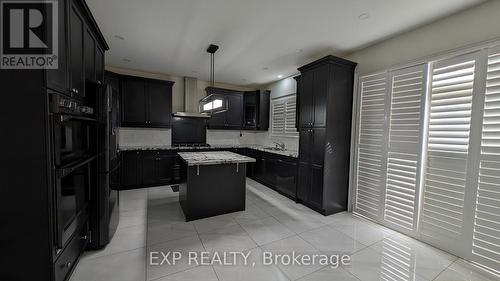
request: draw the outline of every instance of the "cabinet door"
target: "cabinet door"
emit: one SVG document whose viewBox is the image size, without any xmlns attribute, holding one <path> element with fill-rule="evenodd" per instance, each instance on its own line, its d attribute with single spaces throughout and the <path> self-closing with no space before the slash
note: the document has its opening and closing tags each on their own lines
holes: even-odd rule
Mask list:
<svg viewBox="0 0 500 281">
<path fill-rule="evenodd" d="M 299 113 L 300 123 L 300 128 L 306 128 L 306 127 L 310 128 L 313 121 L 313 113 L 314 109 L 313 105 L 314 83 L 314 71 L 309 71 L 302 74 L 301 82 L 300 97 Z"/>
<path fill-rule="evenodd" d="M 283 193 L 296 198 L 297 185 L 296 181 L 297 177 L 297 163 L 279 159 L 277 163 L 276 176 L 276 185 L 277 189 Z"/>
<path fill-rule="evenodd" d="M 139 166 L 140 151 L 124 151 L 122 154 L 122 162 L 120 167 L 121 171 L 121 187 L 131 187 L 135 186 L 139 184 L 139 172 L 140 164 Z"/>
<path fill-rule="evenodd" d="M 324 127 L 326 124 L 327 97 L 328 83 L 330 79 L 329 65 L 325 65 L 314 70 L 313 103 L 313 118 L 312 122 L 314 127 Z"/>
<path fill-rule="evenodd" d="M 148 81 L 146 85 L 146 90 L 148 97 L 148 120 L 149 126 L 158 127 L 170 127 L 171 114 L 172 110 L 172 88 L 170 84 L 162 82 L 152 81 Z"/>
<path fill-rule="evenodd" d="M 95 64 L 95 40 L 91 32 L 92 31 L 87 28 L 85 29 L 84 38 L 84 57 L 85 67 L 84 65 L 85 71 L 85 79 L 89 81 L 95 82 L 96 81 Z"/>
<path fill-rule="evenodd" d="M 263 154 L 257 154 L 255 160 L 256 158 L 256 161 L 254 167 L 254 177 L 259 180 L 261 181 L 265 181 L 264 175 L 266 168 L 266 159 L 261 155 Z"/>
<path fill-rule="evenodd" d="M 271 92 L 269 91 L 258 91 L 260 92 L 259 97 L 259 105 L 258 103 L 259 108 L 257 129 L 263 131 L 267 131 L 269 127 L 270 103 L 270 98 Z"/>
<path fill-rule="evenodd" d="M 224 129 L 225 127 L 225 119 L 226 113 L 224 112 L 220 113 L 219 113 L 211 115 L 210 119 L 208 120 L 207 125 L 209 129 Z"/>
<path fill-rule="evenodd" d="M 309 163 L 310 161 L 310 152 L 312 141 L 312 129 L 301 129 L 299 133 L 299 160 L 300 162 Z"/>
<path fill-rule="evenodd" d="M 96 82 L 102 84 L 103 84 L 104 78 L 104 61 L 105 59 L 104 54 L 104 50 L 102 49 L 96 44 L 95 53 L 95 68 Z"/>
<path fill-rule="evenodd" d="M 144 151 L 143 150 L 141 159 L 142 165 L 141 169 L 142 171 L 142 184 L 153 184 L 157 182 L 158 181 L 157 172 L 157 165 L 158 153 L 153 151 Z"/>
<path fill-rule="evenodd" d="M 67 1 L 58 1 L 58 19 L 59 23 L 58 28 L 58 68 L 56 69 L 46 71 L 47 75 L 46 78 L 47 87 L 54 90 L 62 92 L 66 92 L 69 90 L 68 81 L 68 50 L 69 49 L 67 40 L 68 28 L 67 19 L 66 15 Z"/>
<path fill-rule="evenodd" d="M 84 23 L 82 18 L 74 5 L 72 5 L 70 16 L 70 69 L 71 89 L 73 93 L 80 97 L 85 97 L 84 88 L 84 70 L 83 51 L 83 47 Z"/>
<path fill-rule="evenodd" d="M 310 180 L 311 185 L 308 203 L 312 204 L 318 208 L 322 208 L 323 194 L 323 167 L 317 165 L 311 164 L 310 175 L 311 179 Z"/>
<path fill-rule="evenodd" d="M 145 94 L 145 84 L 143 80 L 131 78 L 125 78 L 122 83 L 122 126 L 146 126 L 146 107 L 145 103 L 146 99 Z"/>
<path fill-rule="evenodd" d="M 228 129 L 241 129 L 243 122 L 243 94 L 228 94 L 227 97 L 228 105 L 228 109 L 226 112 L 226 122 L 225 127 Z"/>
<path fill-rule="evenodd" d="M 311 184 L 310 175 L 310 164 L 308 163 L 299 163 L 298 167 L 297 192 L 297 199 L 298 199 L 304 202 L 308 202 L 309 198 Z"/>
<path fill-rule="evenodd" d="M 158 157 L 157 172 L 158 170 L 158 183 L 165 184 L 169 184 L 174 182 L 175 166 L 176 155 L 174 154 L 164 154 L 160 153 Z"/>
<path fill-rule="evenodd" d="M 274 158 L 267 155 L 264 155 L 265 162 L 264 179 L 264 180 L 271 188 L 276 189 L 277 181 L 277 159 Z"/>
<path fill-rule="evenodd" d="M 310 145 L 309 149 L 310 153 L 310 163 L 322 166 L 324 162 L 325 144 L 326 132 L 326 128 L 315 128 L 311 130 L 312 134 L 310 134 L 311 138 L 310 139 Z"/>
</svg>

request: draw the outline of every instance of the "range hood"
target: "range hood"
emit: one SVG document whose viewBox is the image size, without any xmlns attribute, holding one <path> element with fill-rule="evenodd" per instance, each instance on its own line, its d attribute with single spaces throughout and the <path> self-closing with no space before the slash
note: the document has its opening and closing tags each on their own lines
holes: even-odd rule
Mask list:
<svg viewBox="0 0 500 281">
<path fill-rule="evenodd" d="M 201 96 L 198 92 L 198 79 L 193 77 L 184 77 L 184 89 L 183 93 L 184 99 L 184 111 L 172 113 L 173 117 L 179 117 L 202 118 L 210 118 L 210 115 L 202 113 L 199 113 L 198 108 L 198 104 Z"/>
</svg>

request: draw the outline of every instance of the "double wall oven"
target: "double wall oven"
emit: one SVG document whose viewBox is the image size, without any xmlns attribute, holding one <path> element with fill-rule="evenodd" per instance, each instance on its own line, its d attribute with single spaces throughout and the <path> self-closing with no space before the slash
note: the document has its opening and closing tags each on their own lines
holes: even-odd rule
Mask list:
<svg viewBox="0 0 500 281">
<path fill-rule="evenodd" d="M 62 249 L 66 243 L 81 226 L 88 221 L 88 211 L 91 193 L 91 167 L 96 157 L 96 145 L 97 122 L 95 115 L 94 108 L 85 106 L 81 100 L 74 99 L 54 92 L 49 94 L 50 110 L 51 142 L 53 162 L 52 174 L 54 179 L 53 202 L 54 225 L 55 241 L 58 249 Z"/>
</svg>

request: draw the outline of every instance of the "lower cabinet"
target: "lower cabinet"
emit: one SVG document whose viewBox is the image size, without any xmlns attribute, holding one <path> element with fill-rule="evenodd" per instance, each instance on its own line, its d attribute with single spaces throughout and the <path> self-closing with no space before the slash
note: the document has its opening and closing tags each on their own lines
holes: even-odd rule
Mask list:
<svg viewBox="0 0 500 281">
<path fill-rule="evenodd" d="M 141 151 L 125 151 L 122 153 L 121 176 L 121 189 L 129 189 L 161 185 L 178 184 L 185 176 L 185 171 L 180 164 L 181 160 L 176 151 L 161 150 L 157 151 L 153 150 L 145 150 Z M 296 158 L 261 151 L 247 148 L 236 148 L 229 151 L 255 158 L 256 162 L 247 164 L 247 176 L 295 200 L 297 197 L 298 166 Z M 322 198 L 308 189 L 307 194 L 308 198 Z M 310 187 L 312 183 L 306 184 Z"/>
<path fill-rule="evenodd" d="M 321 209 L 322 205 L 323 193 L 323 167 L 319 165 L 309 163 L 299 162 L 298 172 L 297 195 L 297 200 L 313 208 Z"/>
<path fill-rule="evenodd" d="M 249 177 L 291 198 L 296 199 L 297 183 L 297 160 L 296 158 L 284 156 L 276 154 L 253 150 L 257 152 L 246 155 L 256 159 L 256 161 L 252 166 L 252 173 Z"/>
<path fill-rule="evenodd" d="M 178 183 L 180 179 L 179 164 L 179 160 L 176 152 L 166 151 L 146 151 L 126 151 L 122 153 L 121 188 L 123 189 L 127 189 L 151 186 L 173 184 Z"/>
</svg>

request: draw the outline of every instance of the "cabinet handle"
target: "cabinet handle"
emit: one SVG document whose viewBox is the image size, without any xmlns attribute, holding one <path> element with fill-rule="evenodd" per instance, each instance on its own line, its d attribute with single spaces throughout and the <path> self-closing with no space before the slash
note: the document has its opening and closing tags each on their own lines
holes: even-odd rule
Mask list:
<svg viewBox="0 0 500 281">
<path fill-rule="evenodd" d="M 84 240 L 88 240 L 88 237 L 89 236 L 85 235 L 80 238 L 80 239 L 86 241 Z"/>
<path fill-rule="evenodd" d="M 69 268 L 71 267 L 72 263 L 70 262 L 68 262 L 64 264 L 63 263 L 62 267 Z"/>
</svg>

